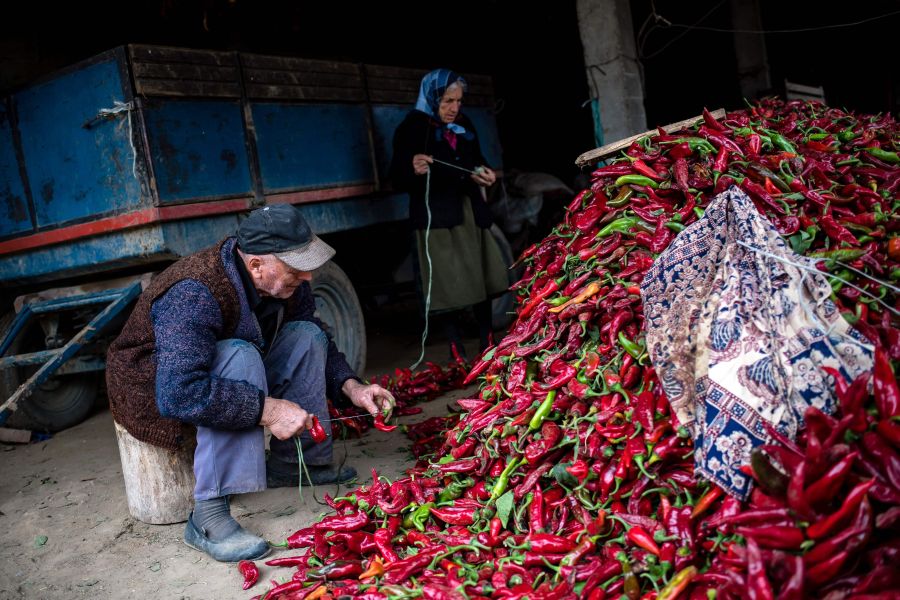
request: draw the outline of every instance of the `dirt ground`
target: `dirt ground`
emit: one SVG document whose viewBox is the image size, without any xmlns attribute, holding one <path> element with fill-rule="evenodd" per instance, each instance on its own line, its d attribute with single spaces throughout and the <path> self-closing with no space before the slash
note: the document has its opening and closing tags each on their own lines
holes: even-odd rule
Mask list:
<svg viewBox="0 0 900 600">
<path fill-rule="evenodd" d="M 23 445 L 0 445 L 0 599 L 91 599 L 158 598 L 187 600 L 214 599 L 247 599 L 266 590 L 270 579 L 288 580 L 294 569 L 269 567 L 258 561 L 261 571 L 260 583 L 249 591 L 241 591 L 242 579 L 234 565 L 219 563 L 183 544 L 184 524 L 148 525 L 129 516 L 113 422 L 108 409 L 99 409 L 86 421 L 45 441 Z M 232 513 L 245 528 L 276 542 L 328 511 L 327 507 L 316 504 L 311 489 L 320 500 L 325 492 L 336 496 L 336 486 L 304 487 L 302 501 L 296 488 L 279 488 L 232 498 Z M 371 483 L 371 468 L 393 480 L 413 463 L 408 451 L 411 441 L 399 431 L 386 433 L 371 429 L 364 437 L 335 443 L 336 461 L 347 455 L 347 464 L 356 467 L 360 475 L 359 483 Z M 394 367 L 410 365 L 419 355 L 419 340 L 408 331 L 387 333 L 381 324 L 369 325 L 367 376 L 392 372 Z M 422 404 L 422 414 L 399 418 L 400 423 L 416 423 L 430 416 L 445 415 L 449 404 L 475 390 L 469 387 Z M 445 365 L 448 347 L 438 340 L 427 347 L 425 358 Z M 465 342 L 471 357 L 475 352 L 475 340 Z M 341 486 L 340 495 L 357 486 Z M 276 550 L 273 556 L 284 555 L 289 551 Z"/>
</svg>

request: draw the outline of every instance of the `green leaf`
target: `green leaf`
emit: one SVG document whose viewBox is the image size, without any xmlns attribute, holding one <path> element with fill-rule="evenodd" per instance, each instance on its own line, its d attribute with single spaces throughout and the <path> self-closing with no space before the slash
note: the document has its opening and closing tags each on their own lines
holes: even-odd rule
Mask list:
<svg viewBox="0 0 900 600">
<path fill-rule="evenodd" d="M 794 253 L 804 255 L 811 245 L 814 237 L 809 235 L 806 231 L 799 231 L 788 238 Z"/>
<path fill-rule="evenodd" d="M 504 528 L 506 528 L 509 516 L 513 508 L 514 501 L 513 490 L 508 491 L 498 498 L 496 504 L 498 517 L 502 523 Z"/>
<path fill-rule="evenodd" d="M 561 485 L 570 489 L 578 485 L 578 480 L 565 470 L 567 467 L 571 466 L 572 462 L 565 462 L 563 463 L 559 463 L 553 467 L 550 473 L 557 481 Z"/>
<path fill-rule="evenodd" d="M 492 359 L 494 355 L 496 348 L 497 347 L 493 348 L 484 355 L 481 360 L 483 361 L 487 361 Z"/>
<path fill-rule="evenodd" d="M 40 547 L 45 545 L 48 541 L 48 537 L 44 535 L 40 535 L 36 537 L 34 542 L 36 547 Z"/>
</svg>

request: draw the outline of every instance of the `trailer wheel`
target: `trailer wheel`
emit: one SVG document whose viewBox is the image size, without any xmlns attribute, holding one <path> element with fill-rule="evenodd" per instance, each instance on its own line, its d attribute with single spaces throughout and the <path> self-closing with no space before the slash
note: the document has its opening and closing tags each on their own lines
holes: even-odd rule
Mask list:
<svg viewBox="0 0 900 600">
<path fill-rule="evenodd" d="M 330 261 L 314 273 L 311 285 L 316 305 L 316 315 L 326 326 L 339 350 L 345 354 L 348 364 L 361 376 L 365 368 L 367 347 L 365 324 L 362 309 L 352 284 L 344 271 L 333 262 Z"/>
<path fill-rule="evenodd" d="M 511 322 L 514 316 L 515 296 L 512 292 L 507 292 L 492 301 L 492 325 L 495 330 L 504 330 Z M 504 263 L 507 267 L 511 266 L 515 259 L 513 255 L 511 247 L 504 234 L 497 224 L 493 224 L 489 230 L 497 242 L 503 257 Z M 508 270 L 508 283 L 511 285 L 519 279 L 519 270 Z"/>
<path fill-rule="evenodd" d="M 97 397 L 99 375 L 95 373 L 84 373 L 57 377 L 52 377 L 39 387 L 27 398 L 19 403 L 17 410 L 12 413 L 6 423 L 9 427 L 42 431 L 57 432 L 80 423 L 90 414 Z M 10 368 L 0 371 L 0 398 L 4 401 L 10 397 L 35 369 Z M 44 348 L 31 348 L 40 338 L 40 328 L 36 326 L 36 331 L 26 330 L 20 334 L 5 355 L 14 355 L 20 352 L 28 352 Z M 12 311 L 0 318 L 0 339 L 5 336 L 15 316 Z"/>
</svg>

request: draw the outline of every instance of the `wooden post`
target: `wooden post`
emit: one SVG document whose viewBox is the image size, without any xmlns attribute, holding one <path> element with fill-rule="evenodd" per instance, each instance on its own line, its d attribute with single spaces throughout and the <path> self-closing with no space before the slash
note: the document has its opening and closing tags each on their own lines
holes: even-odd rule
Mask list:
<svg viewBox="0 0 900 600">
<path fill-rule="evenodd" d="M 143 522 L 153 524 L 168 524 L 186 521 L 193 505 L 193 490 L 195 482 L 193 471 L 193 448 L 171 451 L 138 440 L 132 436 L 120 424 L 115 423 L 116 432 L 126 490 L 129 512 L 135 518 Z"/>
</svg>

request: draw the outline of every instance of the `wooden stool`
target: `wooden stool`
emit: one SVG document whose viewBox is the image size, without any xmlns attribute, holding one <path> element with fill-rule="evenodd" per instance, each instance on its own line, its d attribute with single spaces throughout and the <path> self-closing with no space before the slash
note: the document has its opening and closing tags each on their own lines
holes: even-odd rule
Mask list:
<svg viewBox="0 0 900 600">
<path fill-rule="evenodd" d="M 129 512 L 135 518 L 148 524 L 168 524 L 186 521 L 193 505 L 193 490 L 195 483 L 193 468 L 193 447 L 174 451 L 158 447 L 138 440 L 131 435 L 119 424 L 115 422 L 115 427 L 125 483 Z"/>
</svg>

